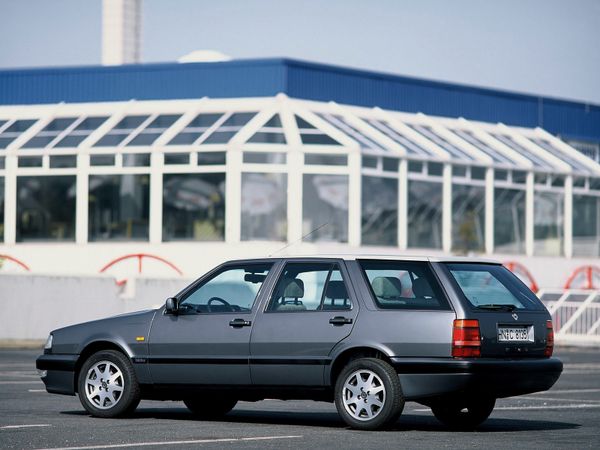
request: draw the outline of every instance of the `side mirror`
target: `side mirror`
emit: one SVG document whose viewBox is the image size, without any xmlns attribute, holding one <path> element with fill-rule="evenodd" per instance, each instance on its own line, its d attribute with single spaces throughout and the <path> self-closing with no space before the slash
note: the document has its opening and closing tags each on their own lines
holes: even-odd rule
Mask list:
<svg viewBox="0 0 600 450">
<path fill-rule="evenodd" d="M 172 314 L 176 315 L 178 312 L 178 299 L 174 297 L 168 297 L 165 303 L 165 313 L 168 314 Z"/>
</svg>

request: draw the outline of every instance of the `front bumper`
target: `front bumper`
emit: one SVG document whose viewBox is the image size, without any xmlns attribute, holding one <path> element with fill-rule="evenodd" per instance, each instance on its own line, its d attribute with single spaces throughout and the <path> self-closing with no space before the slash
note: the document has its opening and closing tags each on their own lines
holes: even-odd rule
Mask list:
<svg viewBox="0 0 600 450">
<path fill-rule="evenodd" d="M 504 359 L 483 358 L 477 359 L 430 358 L 425 359 L 391 358 L 394 367 L 399 375 L 405 399 L 414 400 L 429 397 L 447 395 L 485 395 L 500 398 L 526 394 L 550 389 L 558 379 L 562 371 L 563 364 L 558 358 Z"/>
<path fill-rule="evenodd" d="M 75 395 L 75 369 L 77 360 L 80 355 L 62 354 L 43 354 L 36 361 L 36 369 L 47 372 L 42 378 L 46 388 L 47 392 L 60 394 L 71 395 Z"/>
</svg>

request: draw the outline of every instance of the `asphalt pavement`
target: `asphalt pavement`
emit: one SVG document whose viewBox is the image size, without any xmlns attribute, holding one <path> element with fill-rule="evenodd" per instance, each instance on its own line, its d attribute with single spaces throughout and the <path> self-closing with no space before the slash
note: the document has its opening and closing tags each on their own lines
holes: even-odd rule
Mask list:
<svg viewBox="0 0 600 450">
<path fill-rule="evenodd" d="M 365 432 L 348 429 L 339 418 L 332 404 L 307 401 L 289 401 L 267 400 L 255 403 L 240 402 L 222 421 L 197 421 L 180 402 L 142 401 L 133 417 L 122 419 L 97 419 L 86 414 L 76 397 L 47 394 L 36 373 L 34 361 L 39 352 L 31 350 L 0 350 L 0 449 L 44 449 L 173 448 L 177 449 L 196 448 L 208 449 L 223 448 L 260 449 L 307 448 L 372 449 L 395 448 L 476 448 L 505 449 L 552 448 L 571 449 L 600 448 L 600 349 L 561 349 L 555 351 L 565 364 L 563 375 L 553 389 L 547 392 L 499 400 L 492 415 L 476 432 L 451 432 L 434 418 L 429 409 L 415 403 L 407 403 L 400 419 L 390 431 Z"/>
</svg>

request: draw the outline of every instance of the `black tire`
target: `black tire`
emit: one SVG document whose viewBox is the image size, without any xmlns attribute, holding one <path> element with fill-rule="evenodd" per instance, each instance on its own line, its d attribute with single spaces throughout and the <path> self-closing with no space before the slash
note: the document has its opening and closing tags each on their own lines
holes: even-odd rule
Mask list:
<svg viewBox="0 0 600 450">
<path fill-rule="evenodd" d="M 78 375 L 78 390 L 79 398 L 83 406 L 92 416 L 104 418 L 111 418 L 128 415 L 133 412 L 140 402 L 140 390 L 133 366 L 128 358 L 123 353 L 113 350 L 104 350 L 91 355 L 83 364 Z M 116 372 L 110 373 L 116 369 L 120 371 L 121 377 Z M 94 388 L 93 383 L 99 385 Z M 91 372 L 94 367 L 96 372 Z M 111 363 L 105 366 L 105 362 Z M 93 381 L 90 377 L 96 377 Z"/>
<path fill-rule="evenodd" d="M 195 396 L 184 400 L 184 403 L 189 410 L 198 418 L 203 419 L 217 419 L 222 417 L 232 410 L 237 403 L 237 399 L 230 397 L 224 392 L 223 394 L 215 394 L 213 393 Z"/>
<path fill-rule="evenodd" d="M 451 429 L 467 431 L 475 429 L 488 418 L 494 408 L 496 399 L 492 398 L 481 398 L 475 399 L 441 401 L 431 406 L 433 413 L 438 420 Z"/>
<path fill-rule="evenodd" d="M 375 358 L 362 358 L 351 361 L 342 371 L 336 380 L 334 397 L 337 410 L 344 421 L 352 428 L 363 430 L 375 430 L 383 428 L 395 422 L 402 412 L 405 403 L 398 375 L 394 369 L 386 362 Z M 379 379 L 373 378 L 372 383 L 368 382 L 370 373 L 374 374 Z M 354 389 L 346 388 L 347 384 Z M 359 383 L 365 383 L 362 388 Z M 370 392 L 374 388 L 377 392 Z M 381 392 L 380 386 L 384 386 Z"/>
</svg>

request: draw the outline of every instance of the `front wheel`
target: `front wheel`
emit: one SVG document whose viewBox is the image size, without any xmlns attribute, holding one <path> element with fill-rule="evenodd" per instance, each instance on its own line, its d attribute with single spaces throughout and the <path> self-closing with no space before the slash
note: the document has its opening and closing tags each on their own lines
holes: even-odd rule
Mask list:
<svg viewBox="0 0 600 450">
<path fill-rule="evenodd" d="M 344 421 L 352 428 L 364 430 L 374 430 L 382 428 L 396 421 L 403 410 L 404 400 L 398 376 L 392 367 L 384 361 L 374 358 L 362 358 L 350 362 L 343 370 L 337 380 L 335 388 L 335 402 L 338 412 Z"/>
<path fill-rule="evenodd" d="M 452 400 L 445 401 L 432 405 L 431 409 L 436 418 L 451 429 L 462 430 L 470 430 L 474 429 L 488 418 L 495 406 L 495 399 L 491 398 L 478 398 L 480 399 Z"/>
<path fill-rule="evenodd" d="M 95 353 L 84 362 L 79 373 L 78 382 L 78 392 L 81 403 L 90 414 L 97 417 L 110 418 L 125 415 L 135 410 L 140 400 L 140 390 L 132 364 L 126 356 L 120 352 L 113 350 L 106 350 Z"/>
</svg>

